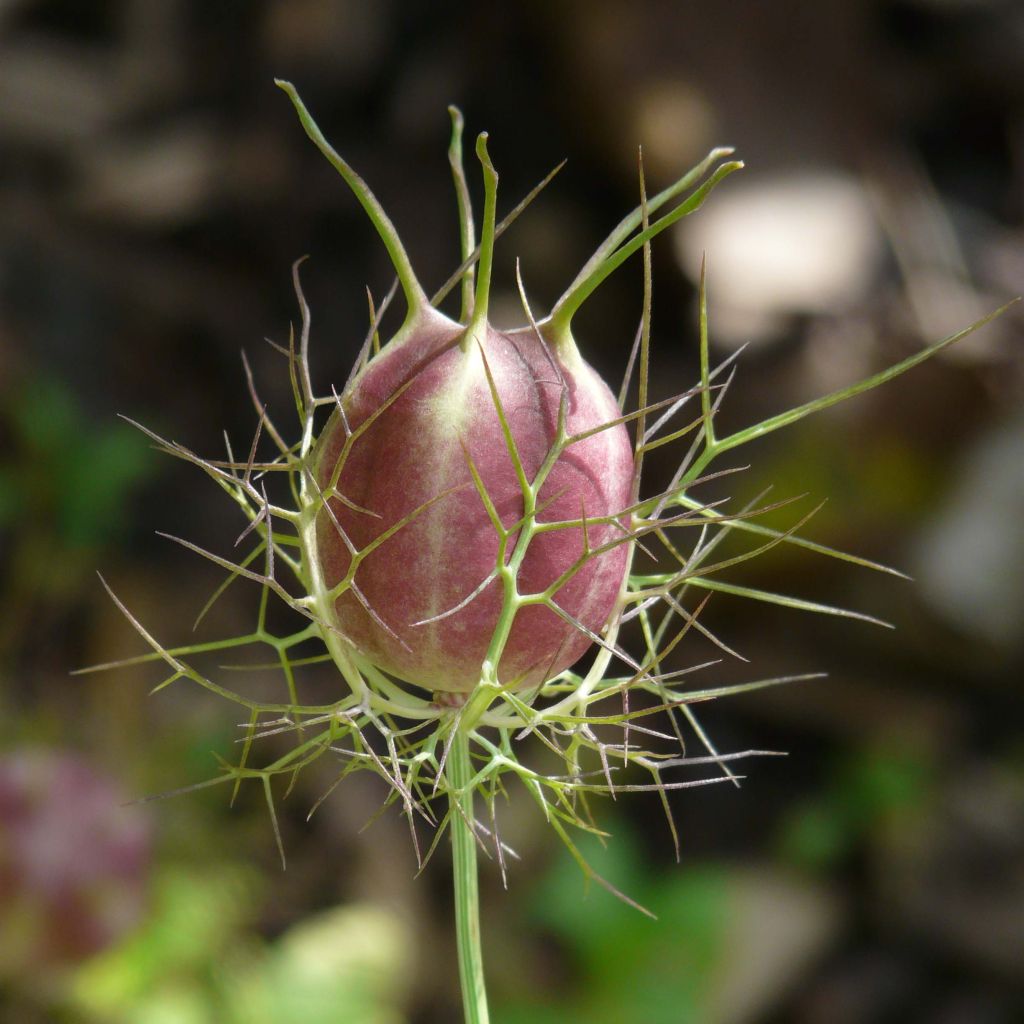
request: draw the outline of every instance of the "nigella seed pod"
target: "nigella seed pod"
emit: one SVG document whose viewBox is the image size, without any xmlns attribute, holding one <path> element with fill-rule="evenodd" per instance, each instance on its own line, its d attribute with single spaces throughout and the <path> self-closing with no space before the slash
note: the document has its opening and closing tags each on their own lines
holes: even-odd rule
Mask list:
<svg viewBox="0 0 1024 1024">
<path fill-rule="evenodd" d="M 595 642 L 620 655 L 614 637 L 628 600 L 628 576 L 635 539 L 648 528 L 636 514 L 644 441 L 632 442 L 626 422 L 637 417 L 637 434 L 643 434 L 644 409 L 625 417 L 608 387 L 580 355 L 570 329 L 575 312 L 604 279 L 669 225 L 697 208 L 717 182 L 742 165 L 717 162 L 730 151 L 714 150 L 701 165 L 629 214 L 610 234 L 546 317 L 535 319 L 519 278 L 526 327 L 504 333 L 491 326 L 487 314 L 495 241 L 502 229 L 496 223 L 497 177 L 482 133 L 475 148 L 484 176 L 484 205 L 479 247 L 462 162 L 462 120 L 452 107 L 451 162 L 459 205 L 462 264 L 437 296 L 428 300 L 394 226 L 366 184 L 325 139 L 290 83 L 282 82 L 308 135 L 343 177 L 367 213 L 391 258 L 407 306 L 404 323 L 335 395 L 333 414 L 314 441 L 310 411 L 315 410 L 304 352 L 308 336 L 308 310 L 301 295 L 305 434 L 300 448 L 299 531 L 308 596 L 301 601 L 358 699 L 383 689 L 404 710 L 415 708 L 418 697 L 397 695 L 399 681 L 455 698 L 435 699 L 436 704 L 456 703 L 485 683 L 480 697 L 492 700 L 498 691 L 534 693 L 566 670 Z M 453 285 L 461 284 L 461 311 L 455 320 L 436 307 Z M 646 218 L 699 182 L 692 193 L 655 222 Z"/>
<path fill-rule="evenodd" d="M 537 599 L 516 610 L 496 668 L 497 682 L 522 688 L 535 686 L 570 666 L 585 652 L 612 612 L 628 566 L 626 513 L 633 481 L 633 449 L 614 396 L 571 343 L 549 344 L 536 326 L 503 334 L 487 324 L 465 327 L 429 309 L 361 371 L 319 440 L 315 472 L 322 491 L 333 494 L 317 522 L 318 551 L 326 584 L 336 588 L 351 570 L 354 551 L 367 551 L 334 604 L 338 629 L 361 654 L 397 677 L 433 690 L 469 692 L 477 683 L 508 601 Z M 520 545 L 525 524 L 537 532 Z"/>
<path fill-rule="evenodd" d="M 570 330 L 571 312 L 536 323 L 523 296 L 528 327 L 503 334 L 488 324 L 487 311 L 494 243 L 497 178 L 481 134 L 476 149 L 484 171 L 485 201 L 481 245 L 473 255 L 474 232 L 461 161 L 461 117 L 453 110 L 452 163 L 460 205 L 463 257 L 461 322 L 443 316 L 425 297 L 395 230 L 363 182 L 328 145 L 292 93 L 307 131 L 353 188 L 381 235 L 403 286 L 408 312 L 404 326 L 343 392 L 314 452 L 313 473 L 316 482 L 315 553 L 321 589 L 320 613 L 362 662 L 434 692 L 470 693 L 481 681 L 520 690 L 538 686 L 575 663 L 606 625 L 624 588 L 632 541 L 629 503 L 634 490 L 634 453 L 618 404 L 603 381 L 580 357 Z"/>
</svg>

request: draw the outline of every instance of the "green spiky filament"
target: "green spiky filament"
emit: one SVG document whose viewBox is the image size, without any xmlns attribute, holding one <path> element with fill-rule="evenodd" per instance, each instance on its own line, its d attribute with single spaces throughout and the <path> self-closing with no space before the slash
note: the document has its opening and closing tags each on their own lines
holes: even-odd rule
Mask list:
<svg viewBox="0 0 1024 1024">
<path fill-rule="evenodd" d="M 238 563 L 180 542 L 228 572 L 214 599 L 239 580 L 257 585 L 259 597 L 255 627 L 246 634 L 167 649 L 118 602 L 152 652 L 118 664 L 161 662 L 171 671 L 156 689 L 186 680 L 236 704 L 243 712 L 240 756 L 213 781 L 258 780 L 269 801 L 273 777 L 284 774 L 291 785 L 306 766 L 326 753 L 343 759 L 338 781 L 357 768 L 375 771 L 411 821 L 436 822 L 429 803 L 446 790 L 438 744 L 448 712 L 366 663 L 333 628 L 326 611 L 332 595 L 317 583 L 311 520 L 326 499 L 309 485 L 310 471 L 298 448 L 289 447 L 253 392 L 260 420 L 246 459 L 206 460 L 147 431 L 163 451 L 197 465 L 234 499 L 247 516 L 253 547 Z M 768 679 L 730 687 L 691 688 L 688 675 L 666 671 L 664 661 L 691 631 L 708 635 L 698 616 L 707 594 L 727 594 L 814 613 L 874 619 L 847 610 L 730 583 L 720 576 L 739 559 L 710 560 L 720 540 L 732 532 L 759 541 L 746 558 L 777 544 L 789 544 L 877 569 L 882 567 L 811 542 L 792 531 L 776 531 L 754 521 L 761 509 L 751 507 L 732 514 L 705 505 L 691 492 L 700 479 L 691 466 L 682 480 L 666 493 L 641 500 L 630 512 L 634 526 L 624 543 L 660 541 L 678 568 L 657 574 L 633 574 L 624 588 L 620 611 L 598 644 L 593 666 L 582 677 L 568 671 L 549 681 L 533 700 L 486 679 L 461 711 L 461 726 L 487 758 L 476 769 L 477 787 L 492 809 L 508 775 L 518 779 L 567 843 L 567 827 L 593 828 L 586 811 L 586 794 L 637 788 L 619 779 L 614 764 L 629 762 L 651 775 L 650 789 L 659 792 L 719 779 L 673 781 L 670 774 L 702 763 L 702 759 L 668 756 L 644 740 L 643 718 L 658 711 L 689 718 L 691 704 L 810 676 Z M 688 430 L 710 438 L 692 464 L 707 464 L 717 456 L 716 445 L 733 448 L 900 374 L 969 332 L 959 332 L 866 381 L 716 441 L 698 416 Z M 241 678 L 272 669 L 282 678 L 282 699 L 258 701 L 207 674 L 199 665 L 204 656 L 262 646 L 272 654 L 268 663 L 246 666 Z M 331 704 L 312 704 L 304 697 L 302 679 L 309 666 L 332 662 L 349 684 L 349 692 Z M 517 738 L 535 737 L 562 758 L 566 770 L 561 777 L 542 776 L 520 763 Z M 261 481 L 271 474 L 285 474 L 294 495 L 306 488 L 308 507 L 297 511 L 268 502 Z M 302 625 L 289 635 L 275 635 L 266 627 L 268 602 L 279 600 L 301 617 Z M 635 658 L 617 647 L 618 623 L 634 616 L 642 623 L 646 650 Z M 533 513 L 546 466 L 577 439 L 560 434 L 541 473 L 525 483 L 524 498 Z M 295 747 L 258 768 L 251 761 L 269 741 L 287 731 L 295 734 Z M 584 527 L 584 520 L 541 524 L 532 513 L 519 527 L 519 545 L 545 530 Z M 521 596 L 512 590 L 501 621 L 506 625 L 524 600 L 555 602 L 555 585 L 546 594 Z M 302 369 L 294 368 L 296 406 L 301 426 L 319 401 L 304 398 Z M 630 692 L 645 692 L 655 699 L 653 705 L 626 711 L 607 706 Z M 598 730 L 615 725 L 630 730 L 631 742 L 618 744 L 598 739 Z M 668 401 L 642 410 L 655 423 L 638 443 L 651 444 Z M 700 526 L 697 541 L 684 553 L 672 533 Z M 278 452 L 269 459 L 258 458 L 258 441 L 269 436 Z M 706 385 L 675 401 L 684 401 L 713 387 L 719 371 L 706 371 Z M 726 769 L 733 761 L 712 751 L 703 761 Z M 497 630 L 488 662 L 496 665 L 503 630 Z M 624 675 L 607 671 L 616 659 L 630 668 Z M 303 358 L 293 345 L 286 351 L 290 365 Z M 305 655 L 305 645 L 320 640 L 321 652 Z M 687 610 L 684 593 L 704 595 Z M 508 563 L 513 584 L 517 547 Z M 658 507 L 682 510 L 659 518 Z M 495 829 L 492 837 L 500 856 L 501 842 Z M 639 420 L 639 409 L 623 419 Z"/>
<path fill-rule="evenodd" d="M 449 812 L 461 805 L 460 821 L 474 821 L 465 799 L 471 788 L 490 815 L 490 827 L 470 826 L 472 842 L 487 840 L 503 868 L 507 850 L 498 833 L 496 808 L 510 781 L 518 781 L 576 857 L 572 830 L 595 831 L 588 800 L 596 794 L 648 789 L 662 796 L 674 789 L 731 779 L 731 764 L 758 751 L 718 754 L 694 717 L 691 706 L 714 698 L 813 677 L 760 678 L 738 686 L 693 688 L 689 676 L 704 665 L 672 670 L 669 666 L 684 640 L 698 633 L 732 653 L 700 620 L 707 598 L 720 593 L 811 612 L 873 620 L 870 616 L 732 583 L 726 575 L 741 561 L 782 543 L 875 569 L 885 568 L 810 541 L 798 533 L 807 516 L 781 532 L 756 521 L 775 505 L 750 504 L 733 511 L 701 501 L 699 488 L 723 454 L 894 378 L 992 320 L 1002 310 L 863 381 L 720 438 L 713 423 L 724 394 L 724 368 L 711 366 L 704 273 L 700 293 L 700 379 L 695 387 L 674 399 L 650 404 L 641 381 L 638 407 L 620 418 L 636 431 L 636 462 L 660 444 L 682 445 L 677 479 L 660 495 L 641 495 L 637 479 L 633 503 L 611 516 L 542 523 L 540 489 L 556 461 L 587 435 L 568 435 L 562 421 L 544 462 L 532 479 L 525 471 L 488 369 L 490 390 L 523 497 L 523 519 L 506 527 L 496 512 L 490 518 L 500 542 L 494 573 L 506 595 L 476 689 L 456 713 L 383 672 L 352 647 L 334 624 L 333 605 L 341 591 L 358 591 L 358 567 L 372 546 L 352 552 L 352 569 L 340 583 L 328 587 L 318 565 L 315 522 L 340 495 L 336 478 L 321 488 L 314 470 L 314 418 L 329 409 L 345 420 L 339 395 L 315 396 L 308 364 L 310 317 L 295 271 L 301 326 L 279 350 L 287 365 L 297 418 L 297 441 L 270 417 L 245 366 L 257 424 L 246 454 L 210 460 L 146 430 L 159 449 L 198 467 L 236 503 L 247 523 L 239 542 L 250 546 L 237 562 L 180 542 L 227 573 L 200 617 L 236 582 L 256 587 L 258 598 L 254 628 L 240 635 L 168 648 L 115 598 L 150 652 L 117 664 L 162 663 L 168 673 L 156 689 L 186 681 L 233 703 L 241 712 L 239 754 L 210 784 L 258 780 L 273 814 L 274 782 L 282 775 L 290 788 L 304 768 L 323 755 L 338 759 L 338 782 L 357 769 L 374 771 L 386 785 L 386 803 L 401 807 L 417 840 L 417 823 L 437 827 L 435 801 L 449 799 Z M 501 683 L 495 673 L 514 616 L 528 604 L 544 605 L 559 615 L 558 591 L 601 547 L 586 545 L 581 560 L 541 593 L 520 593 L 519 574 L 528 546 L 549 530 L 588 530 L 619 522 L 619 544 L 650 547 L 658 555 L 658 571 L 628 575 L 610 623 L 594 643 L 593 661 L 583 673 L 561 672 L 530 694 Z M 634 252 L 646 253 L 640 375 L 647 377 L 650 309 L 649 246 L 656 233 L 693 210 L 738 163 L 719 163 L 730 151 L 718 150 L 667 190 L 647 198 L 615 228 L 556 305 L 549 320 L 536 322 L 524 298 L 524 312 L 535 331 L 568 337 L 572 316 L 590 293 Z M 460 193 L 462 262 L 445 287 L 462 282 L 463 319 L 485 318 L 495 239 L 524 205 L 496 225 L 496 176 L 483 143 L 478 143 L 486 195 L 481 244 L 476 248 L 468 199 Z M 309 134 L 355 191 L 391 255 L 411 311 L 426 302 L 393 226 L 363 183 L 326 143 L 290 85 L 282 82 Z M 306 692 L 308 674 L 331 664 L 345 683 L 336 701 L 312 704 Z M 523 762 L 521 739 L 538 740 L 562 761 L 559 774 L 539 773 Z M 214 654 L 265 651 L 266 662 L 227 667 L 216 678 L 203 665 Z M 248 692 L 252 677 L 272 671 L 280 682 L 279 700 L 255 700 Z M 289 609 L 297 625 L 280 636 L 266 627 L 271 600 Z M 474 757 L 470 777 L 451 760 L 452 721 Z M 641 650 L 629 653 L 619 645 L 620 626 L 633 618 L 641 626 Z M 715 560 L 718 547 L 727 536 L 754 542 L 741 555 Z M 684 726 L 695 731 L 708 755 L 688 758 L 681 748 Z M 386 301 L 374 305 L 361 366 L 369 359 Z M 461 123 L 453 117 L 452 161 L 458 193 L 461 170 Z M 477 495 L 490 511 L 495 504 L 469 460 Z M 383 544 L 424 510 L 419 509 L 372 543 Z M 649 216 L 691 189 L 685 200 L 656 221 Z M 686 778 L 687 771 L 711 765 L 719 773 L 709 778 Z M 661 713 L 669 725 L 655 731 L 648 718 Z M 650 782 L 637 783 L 627 764 L 645 773 Z M 643 707 L 628 703 L 633 693 L 647 695 Z M 286 733 L 294 743 L 284 754 L 278 749 Z M 346 444 L 357 444 L 362 427 L 353 430 Z"/>
<path fill-rule="evenodd" d="M 569 288 L 557 301 L 550 315 L 550 336 L 557 341 L 570 335 L 571 322 L 576 312 L 605 279 L 652 239 L 679 220 L 699 209 L 707 197 L 720 182 L 744 165 L 739 161 L 730 161 L 721 164 L 681 203 L 653 223 L 646 223 L 647 216 L 675 198 L 706 174 L 721 157 L 731 153 L 731 149 L 716 149 L 700 164 L 658 195 L 639 206 L 618 225 L 584 267 Z M 642 221 L 645 225 L 637 234 L 632 235 Z"/>
<path fill-rule="evenodd" d="M 448 107 L 452 123 L 452 132 L 448 155 L 456 194 L 460 231 L 460 258 L 463 264 L 468 264 L 476 246 L 474 219 L 464 168 L 462 143 L 464 122 L 461 112 L 454 106 Z M 461 286 L 461 303 L 459 321 L 467 324 L 473 308 L 474 278 L 473 265 L 468 265 L 462 277 Z"/>
<path fill-rule="evenodd" d="M 1004 314 L 1019 299 L 1015 298 L 967 327 L 928 346 L 897 363 L 846 388 L 842 388 L 766 419 L 723 438 L 716 438 L 713 429 L 713 409 L 705 405 L 703 416 L 705 427 L 705 443 L 702 452 L 692 462 L 680 479 L 679 492 L 684 493 L 687 484 L 698 477 L 714 459 L 727 452 L 793 424 L 811 415 L 873 389 L 898 377 L 973 333 Z M 702 272 L 701 283 L 701 331 L 702 353 L 707 351 L 707 314 L 704 293 L 704 277 Z M 702 384 L 706 375 L 707 356 L 702 354 Z"/>
<path fill-rule="evenodd" d="M 375 196 L 363 180 L 337 152 L 326 139 L 291 83 L 277 78 L 274 83 L 288 95 L 308 136 L 346 182 L 366 212 L 387 250 L 405 295 L 408 311 L 408 319 L 414 319 L 429 302 L 420 284 L 396 229 Z"/>
<path fill-rule="evenodd" d="M 473 344 L 473 340 L 484 328 L 487 322 L 494 251 L 498 176 L 488 153 L 486 132 L 477 136 L 476 153 L 483 171 L 485 195 L 479 259 L 472 315 L 466 334 L 465 345 Z"/>
</svg>

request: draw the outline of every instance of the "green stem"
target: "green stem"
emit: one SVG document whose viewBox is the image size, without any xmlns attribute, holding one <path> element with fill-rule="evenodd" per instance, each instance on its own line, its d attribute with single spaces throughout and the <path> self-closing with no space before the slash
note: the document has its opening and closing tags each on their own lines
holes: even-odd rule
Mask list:
<svg viewBox="0 0 1024 1024">
<path fill-rule="evenodd" d="M 476 839 L 473 833 L 473 791 L 469 785 L 473 774 L 467 733 L 457 727 L 447 759 L 450 809 L 449 822 L 453 853 L 453 877 L 457 944 L 460 980 L 466 1024 L 489 1024 L 482 956 L 476 850 Z"/>
<path fill-rule="evenodd" d="M 709 430 L 707 444 L 680 482 L 680 491 L 684 491 L 687 484 L 698 477 L 709 464 L 722 453 L 757 439 L 809 416 L 876 387 L 902 374 L 996 319 L 1020 299 L 1015 298 L 966 328 L 942 339 L 889 367 L 846 388 L 842 388 L 722 438 L 717 437 Z M 702 277 L 702 313 L 701 326 L 702 360 L 706 359 L 707 337 L 706 309 L 704 305 Z M 703 400 L 707 397 L 706 371 L 702 370 Z M 710 424 L 710 410 L 706 415 L 706 422 Z"/>
<path fill-rule="evenodd" d="M 581 283 L 609 256 L 640 226 L 643 219 L 643 206 L 638 206 L 618 224 L 590 258 L 558 301 L 555 308 L 561 306 Z M 653 197 L 648 198 L 646 205 L 648 214 L 652 214 L 703 178 L 718 161 L 732 155 L 734 151 L 731 147 L 713 149 L 704 160 L 667 188 Z"/>
<path fill-rule="evenodd" d="M 366 212 L 385 246 L 400 282 L 407 302 L 408 312 L 407 320 L 411 321 L 424 309 L 429 306 L 429 302 L 415 274 L 403 245 L 393 224 L 368 186 L 328 142 L 291 83 L 280 79 L 275 79 L 275 84 L 286 93 L 294 106 L 303 127 L 309 137 L 347 183 Z"/>
<path fill-rule="evenodd" d="M 476 154 L 483 170 L 485 196 L 479 258 L 472 316 L 466 335 L 467 340 L 482 329 L 487 321 L 488 308 L 496 225 L 496 196 L 498 181 L 498 175 L 490 159 L 487 147 L 488 134 L 484 132 L 477 137 Z"/>
<path fill-rule="evenodd" d="M 716 455 L 766 435 L 806 417 L 874 388 L 898 376 L 976 331 L 999 317 L 1018 301 L 1019 296 L 969 326 L 930 345 L 886 369 L 845 388 L 839 389 L 819 398 L 765 420 L 758 424 L 716 440 L 715 447 Z"/>
<path fill-rule="evenodd" d="M 475 229 L 472 208 L 463 163 L 462 141 L 464 124 L 461 112 L 455 106 L 449 106 L 449 113 L 452 120 L 452 133 L 449 151 L 449 161 L 452 171 L 458 206 L 460 229 L 460 257 L 463 263 L 469 259 L 475 247 Z M 474 291 L 474 268 L 471 264 L 462 276 L 460 323 L 467 323 L 473 307 Z"/>
<path fill-rule="evenodd" d="M 744 167 L 742 161 L 732 161 L 719 166 L 708 179 L 687 198 L 671 211 L 652 223 L 597 261 L 593 257 L 567 291 L 556 303 L 549 317 L 553 336 L 559 339 L 568 333 L 573 316 L 589 296 L 608 276 L 651 239 L 682 218 L 698 210 L 715 186 L 730 174 Z M 648 213 L 655 210 L 665 192 L 647 204 Z M 610 238 L 618 239 L 619 229 Z M 630 217 L 620 227 L 632 221 Z M 604 252 L 605 246 L 599 251 Z"/>
</svg>

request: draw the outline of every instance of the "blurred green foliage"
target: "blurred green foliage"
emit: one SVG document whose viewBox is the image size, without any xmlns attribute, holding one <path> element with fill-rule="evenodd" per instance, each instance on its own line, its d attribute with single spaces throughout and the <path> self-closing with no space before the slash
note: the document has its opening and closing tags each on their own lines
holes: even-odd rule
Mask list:
<svg viewBox="0 0 1024 1024">
<path fill-rule="evenodd" d="M 5 428 L 12 440 L 10 451 L 0 467 L 0 526 L 46 531 L 63 548 L 94 547 L 112 539 L 128 518 L 124 500 L 153 464 L 144 437 L 120 423 L 97 427 L 90 423 L 65 384 L 54 377 L 37 375 L 20 388 L 10 387 L 0 402 Z"/>
<path fill-rule="evenodd" d="M 856 850 L 893 824 L 909 827 L 930 808 L 937 785 L 936 769 L 928 755 L 912 746 L 879 745 L 850 749 L 838 755 L 822 790 L 814 797 L 795 804 L 785 815 L 778 838 L 779 860 L 805 871 L 822 872 L 835 870 Z"/>
<path fill-rule="evenodd" d="M 49 621 L 53 612 L 74 601 L 98 564 L 98 553 L 122 538 L 131 516 L 129 496 L 155 465 L 143 436 L 122 423 L 94 426 L 65 384 L 54 376 L 38 373 L 21 382 L 12 378 L 0 394 L 0 514 L 0 597 L 5 613 L 0 623 L 0 657 L 31 642 L 33 623 Z"/>
<path fill-rule="evenodd" d="M 901 442 L 899 437 L 872 434 L 860 437 L 855 445 L 850 443 L 844 431 L 799 424 L 790 432 L 785 444 L 761 453 L 742 475 L 742 494 L 748 499 L 758 494 L 766 495 L 758 504 L 785 500 L 785 506 L 758 517 L 757 523 L 785 531 L 819 502 L 825 500 L 801 534 L 817 542 L 871 557 L 868 543 L 881 539 L 889 544 L 892 536 L 920 518 L 921 510 L 934 503 L 942 481 L 941 468 L 926 450 Z M 786 563 L 806 573 L 811 565 L 820 571 L 828 565 L 823 561 L 808 562 L 806 553 L 785 543 L 761 554 L 747 567 L 759 576 L 770 577 Z M 723 544 L 726 549 L 743 549 L 743 543 L 730 535 Z"/>
<path fill-rule="evenodd" d="M 68 1007 L 86 1020 L 117 1024 L 400 1024 L 410 975 L 411 941 L 400 919 L 371 903 L 350 905 L 306 918 L 269 943 L 252 930 L 266 878 L 239 864 L 203 868 L 164 868 L 156 883 L 153 909 L 145 927 L 126 941 L 83 966 L 74 980 Z"/>
<path fill-rule="evenodd" d="M 494 1013 L 498 1024 L 557 1024 L 568 1021 L 586 1021 L 590 1024 L 616 1024 L 639 1019 L 650 1024 L 675 1024 L 702 1019 L 703 1009 L 723 960 L 730 901 L 729 868 L 701 865 L 655 873 L 624 826 L 606 846 L 594 841 L 580 844 L 593 869 L 640 903 L 657 911 L 654 921 L 595 885 L 584 895 L 578 867 L 567 857 L 561 857 L 534 893 L 530 905 L 531 922 L 559 940 L 570 955 L 576 983 L 565 988 L 557 997 L 507 999 Z"/>
</svg>

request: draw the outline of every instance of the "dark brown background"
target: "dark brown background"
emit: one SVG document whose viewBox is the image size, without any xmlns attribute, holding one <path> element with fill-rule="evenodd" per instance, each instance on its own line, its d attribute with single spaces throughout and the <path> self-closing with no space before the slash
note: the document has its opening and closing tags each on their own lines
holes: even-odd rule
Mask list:
<svg viewBox="0 0 1024 1024">
<path fill-rule="evenodd" d="M 390 281 L 385 255 L 351 195 L 306 139 L 272 77 L 292 78 L 328 136 L 372 186 L 397 223 L 428 290 L 456 264 L 457 226 L 445 158 L 448 102 L 462 106 L 470 133 L 488 129 L 505 210 L 564 156 L 570 163 L 499 249 L 498 292 L 511 304 L 512 259 L 519 255 L 536 310 L 553 300 L 603 234 L 636 200 L 636 145 L 642 142 L 651 186 L 664 184 L 715 143 L 734 144 L 748 164 L 739 187 L 750 190 L 824 170 L 871 189 L 878 254 L 865 271 L 871 287 L 829 310 L 792 306 L 755 334 L 722 417 L 735 427 L 851 381 L 1005 301 L 1024 288 L 1024 10 L 1011 0 L 775 2 L 467 5 L 331 0 L 264 2 L 7 0 L 0 8 L 0 735 L 7 750 L 75 751 L 83 771 L 111 776 L 129 798 L 201 780 L 216 770 L 210 751 L 230 752 L 234 713 L 202 694 L 169 691 L 149 700 L 146 673 L 70 679 L 70 668 L 135 652 L 137 642 L 96 581 L 97 568 L 166 639 L 184 635 L 215 577 L 152 533 L 164 529 L 225 549 L 240 528 L 231 507 L 194 472 L 153 455 L 115 416 L 122 413 L 209 454 L 254 428 L 238 352 L 247 350 L 268 401 L 287 399 L 287 381 L 263 337 L 285 340 L 294 311 L 288 268 L 300 254 L 313 315 L 314 373 L 323 390 L 343 382 L 366 327 L 364 284 L 381 294 Z M 760 490 L 830 499 L 808 535 L 893 564 L 920 578 L 912 584 L 793 552 L 765 557 L 743 579 L 888 618 L 897 631 L 713 601 L 708 620 L 753 663 L 713 668 L 716 681 L 824 669 L 829 680 L 704 707 L 703 719 L 722 748 L 785 748 L 789 759 L 752 763 L 742 791 L 713 786 L 672 799 L 682 830 L 682 865 L 676 866 L 656 801 L 639 798 L 604 809 L 622 854 L 605 869 L 664 913 L 661 928 L 608 907 L 559 861 L 558 845 L 517 794 L 506 829 L 523 856 L 506 893 L 485 868 L 485 935 L 497 1020 L 599 1020 L 997 1024 L 1024 1015 L 1024 779 L 1020 679 L 1024 656 L 1024 440 L 1020 310 L 959 351 L 834 414 L 754 449 L 738 497 Z M 224 944 L 273 943 L 308 915 L 346 899 L 397 908 L 413 950 L 399 1001 L 411 1022 L 453 1020 L 457 997 L 443 853 L 417 882 L 406 832 L 394 814 L 357 834 L 383 793 L 353 778 L 306 824 L 323 779 L 313 779 L 283 806 L 290 869 L 282 876 L 258 793 L 229 813 L 219 790 L 157 805 L 147 878 L 255 863 L 256 879 Z M 654 246 L 657 388 L 678 392 L 695 378 L 693 286 L 667 237 Z M 639 313 L 639 264 L 614 276 L 581 317 L 578 334 L 589 359 L 617 381 Z M 38 954 L 15 976 L 0 976 L 0 1016 L 10 1021 L 91 1020 L 68 993 L 68 971 Z M 709 251 L 711 311 L 737 302 Z M 242 593 L 224 618 L 247 621 Z M 733 179 L 708 204 L 726 204 Z"/>
</svg>

